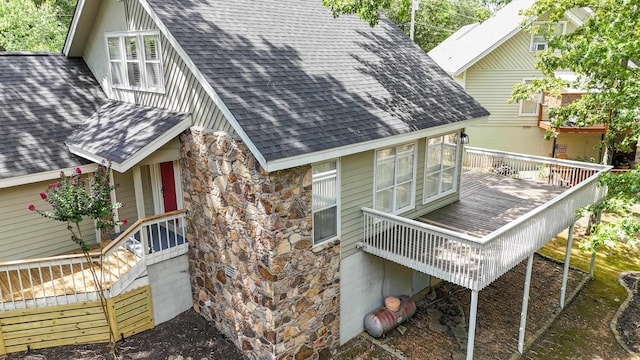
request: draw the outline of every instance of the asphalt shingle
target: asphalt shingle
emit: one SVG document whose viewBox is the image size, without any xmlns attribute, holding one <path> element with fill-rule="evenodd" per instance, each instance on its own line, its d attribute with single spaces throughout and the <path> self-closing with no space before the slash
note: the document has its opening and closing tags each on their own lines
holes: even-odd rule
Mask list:
<svg viewBox="0 0 640 360">
<path fill-rule="evenodd" d="M 0 179 L 56 170 L 89 163 L 89 161 L 69 153 L 64 141 L 87 117 L 106 101 L 106 97 L 82 59 L 67 58 L 56 54 L 14 54 L 0 53 L 0 138 Z"/>
<path fill-rule="evenodd" d="M 411 132 L 488 115 L 487 111 L 474 100 L 395 25 L 383 17 L 378 26 L 372 28 L 354 16 L 333 17 L 319 0 L 267 0 L 261 1 L 239 0 L 148 0 L 151 7 L 188 55 L 237 120 L 240 126 L 267 161 L 271 161 Z"/>
<path fill-rule="evenodd" d="M 110 100 L 102 106 L 93 114 L 70 136 L 64 141 L 67 145 L 81 150 L 86 153 L 97 156 L 108 161 L 120 164 L 127 160 L 169 130 L 184 120 L 189 114 Z"/>
</svg>

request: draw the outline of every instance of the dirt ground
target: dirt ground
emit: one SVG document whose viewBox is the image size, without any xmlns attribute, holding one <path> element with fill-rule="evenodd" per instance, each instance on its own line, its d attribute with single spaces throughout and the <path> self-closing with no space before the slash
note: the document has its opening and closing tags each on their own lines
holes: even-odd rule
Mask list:
<svg viewBox="0 0 640 360">
<path fill-rule="evenodd" d="M 507 359 L 518 350 L 518 333 L 526 267 L 526 261 L 519 265 L 479 293 L 477 322 L 474 359 Z M 406 328 L 404 335 L 397 329 L 390 332 L 379 343 L 397 350 L 407 359 L 451 359 L 464 358 L 466 347 L 462 348 L 453 333 L 453 329 L 445 326 L 437 329 L 430 328 L 429 309 L 434 308 L 442 301 L 458 304 L 464 310 L 467 323 L 470 303 L 470 291 L 449 283 L 444 283 L 437 289 L 437 297 L 431 301 L 428 296 L 417 303 L 417 313 L 401 325 Z M 536 255 L 534 261 L 527 318 L 526 339 L 530 339 L 559 309 L 559 304 L 562 273 L 562 265 Z M 567 295 L 577 287 L 579 283 L 587 277 L 586 273 L 576 270 L 570 270 Z"/>
<path fill-rule="evenodd" d="M 143 333 L 137 334 L 117 343 L 117 352 L 122 360 L 143 359 L 166 359 L 170 357 L 183 356 L 186 360 L 189 356 L 194 360 L 240 360 L 245 358 L 233 343 L 221 334 L 212 323 L 208 321 L 191 309 L 181 314 L 175 318 Z M 30 352 L 14 353 L 3 359 L 10 360 L 72 360 L 97 360 L 110 359 L 108 344 L 94 344 L 58 347 L 34 350 Z"/>
<path fill-rule="evenodd" d="M 470 291 L 445 282 L 437 289 L 437 297 L 429 296 L 417 302 L 417 313 L 401 325 L 404 335 L 397 329 L 393 330 L 383 338 L 375 341 L 365 336 L 358 336 L 340 348 L 335 358 L 340 360 L 355 359 L 392 360 L 403 359 L 457 359 L 465 353 L 465 349 L 461 348 L 451 330 L 445 327 L 435 330 L 430 329 L 429 309 L 444 301 L 460 305 L 465 311 L 466 322 L 470 299 Z M 175 359 L 178 355 L 195 360 L 239 360 L 245 358 L 234 344 L 218 332 L 213 325 L 193 311 L 189 310 L 168 322 L 118 343 L 118 352 L 122 359 Z M 525 261 L 479 293 L 475 359 L 509 359 L 517 350 L 520 314 L 526 263 Z M 534 261 L 526 333 L 527 341 L 559 310 L 562 265 L 536 255 Z M 17 353 L 0 359 L 41 360 L 74 359 L 83 360 L 108 359 L 108 348 L 106 344 L 94 344 L 34 350 L 28 353 Z M 635 278 L 625 280 L 636 293 L 618 321 L 619 332 L 629 348 L 640 352 L 640 296 Z M 586 278 L 586 273 L 576 270 L 570 270 L 567 296 Z M 579 321 L 579 318 L 564 315 L 562 321 Z M 536 355 L 529 350 L 525 358 L 535 359 Z M 544 338 L 537 343 L 544 342 Z"/>
</svg>

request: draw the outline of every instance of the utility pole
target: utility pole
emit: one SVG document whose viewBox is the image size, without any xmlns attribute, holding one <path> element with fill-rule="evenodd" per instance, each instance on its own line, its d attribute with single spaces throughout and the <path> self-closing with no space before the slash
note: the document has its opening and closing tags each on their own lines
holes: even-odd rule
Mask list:
<svg viewBox="0 0 640 360">
<path fill-rule="evenodd" d="M 415 13 L 419 6 L 419 1 L 421 0 L 412 0 L 411 9 L 411 16 L 410 35 L 410 39 L 414 41 L 415 27 Z"/>
</svg>

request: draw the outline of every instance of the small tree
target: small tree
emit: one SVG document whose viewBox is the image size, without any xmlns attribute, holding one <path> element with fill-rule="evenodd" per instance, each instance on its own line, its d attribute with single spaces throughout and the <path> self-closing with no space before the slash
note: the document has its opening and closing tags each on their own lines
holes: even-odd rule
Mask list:
<svg viewBox="0 0 640 360">
<path fill-rule="evenodd" d="M 126 219 L 121 221 L 114 221 L 114 210 L 122 206 L 118 203 L 111 203 L 110 198 L 110 193 L 114 188 L 109 182 L 110 170 L 110 165 L 98 167 L 89 183 L 87 177 L 82 175 L 81 168 L 76 168 L 74 174 L 67 176 L 62 171 L 58 182 L 50 184 L 46 190 L 40 193 L 40 197 L 52 206 L 50 210 L 39 210 L 31 203 L 28 208 L 42 216 L 48 218 L 66 223 L 67 228 L 71 234 L 71 240 L 77 244 L 82 251 L 87 262 L 93 265 L 93 260 L 90 254 L 91 246 L 82 233 L 81 223 L 86 220 L 94 221 L 96 229 L 100 230 L 127 223 Z M 102 281 L 93 266 L 89 266 L 109 329 L 112 325 L 108 313 L 107 302 L 103 292 Z M 110 345 L 112 356 L 116 359 L 115 346 L 115 335 L 110 331 Z M 102 269 L 102 256 L 99 263 Z"/>
</svg>

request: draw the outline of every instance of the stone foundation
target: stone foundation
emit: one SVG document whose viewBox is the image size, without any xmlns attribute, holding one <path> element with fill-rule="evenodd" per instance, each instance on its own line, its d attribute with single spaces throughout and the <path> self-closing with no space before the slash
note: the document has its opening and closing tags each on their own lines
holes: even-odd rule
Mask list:
<svg viewBox="0 0 640 360">
<path fill-rule="evenodd" d="M 316 247 L 312 246 L 311 193 L 311 166 L 304 166 L 267 174 L 240 140 L 225 134 L 194 128 L 181 135 L 182 178 L 190 246 L 189 258 L 194 307 L 202 315 L 215 322 L 216 326 L 252 359 L 330 359 L 332 350 L 339 346 L 339 277 L 340 249 L 338 241 Z"/>
</svg>

